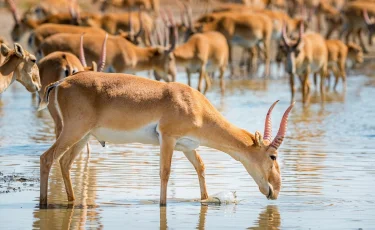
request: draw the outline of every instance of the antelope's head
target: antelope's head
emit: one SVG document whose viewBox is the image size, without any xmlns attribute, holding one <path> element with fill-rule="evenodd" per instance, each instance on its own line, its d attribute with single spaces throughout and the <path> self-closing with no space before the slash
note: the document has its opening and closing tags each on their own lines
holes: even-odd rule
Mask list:
<svg viewBox="0 0 375 230">
<path fill-rule="evenodd" d="M 363 12 L 363 14 L 364 20 L 367 26 L 369 32 L 368 37 L 369 40 L 368 41 L 369 45 L 372 45 L 372 37 L 375 32 L 375 23 L 373 19 L 369 17 L 367 10 L 365 9 Z"/>
<path fill-rule="evenodd" d="M 25 50 L 18 43 L 14 43 L 14 50 L 12 50 L 7 46 L 5 44 L 1 44 L 1 54 L 6 57 L 3 63 L 2 62 L 2 67 L 9 66 L 9 75 L 13 70 L 16 77 L 16 80 L 20 82 L 21 84 L 25 86 L 28 91 L 31 92 L 39 91 L 41 87 L 40 79 L 39 74 L 39 70 L 37 66 L 35 56 L 29 53 Z"/>
<path fill-rule="evenodd" d="M 347 44 L 348 48 L 348 58 L 347 58 L 351 65 L 358 64 L 364 63 L 363 62 L 363 52 L 362 48 L 358 45 L 352 42 L 350 42 Z"/>
<path fill-rule="evenodd" d="M 288 37 L 286 33 L 286 26 L 285 24 L 283 25 L 282 34 L 283 45 L 280 47 L 286 56 L 286 71 L 290 74 L 295 74 L 296 68 L 296 59 L 301 55 L 303 55 L 303 51 L 304 43 L 302 38 L 303 38 L 304 27 L 304 23 L 300 24 L 299 32 L 297 40 L 293 41 L 291 41 Z"/>
<path fill-rule="evenodd" d="M 265 128 L 263 136 L 257 131 L 254 138 L 254 144 L 248 150 L 246 154 L 239 157 L 241 162 L 257 184 L 261 193 L 265 195 L 269 199 L 277 199 L 281 188 L 281 178 L 279 165 L 277 160 L 278 156 L 278 149 L 282 143 L 286 134 L 287 124 L 289 114 L 293 107 L 294 103 L 290 105 L 283 115 L 279 129 L 276 137 L 272 140 L 272 133 L 271 114 L 274 107 L 278 101 L 275 101 L 270 108 L 267 114 L 265 122 Z"/>
</svg>

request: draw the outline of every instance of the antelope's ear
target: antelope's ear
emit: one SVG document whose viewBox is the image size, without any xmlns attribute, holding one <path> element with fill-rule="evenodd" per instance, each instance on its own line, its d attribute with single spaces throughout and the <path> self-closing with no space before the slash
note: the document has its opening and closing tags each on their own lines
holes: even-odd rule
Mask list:
<svg viewBox="0 0 375 230">
<path fill-rule="evenodd" d="M 11 50 L 8 46 L 3 43 L 2 45 L 1 43 L 1 54 L 4 56 L 8 56 L 8 55 Z"/>
<path fill-rule="evenodd" d="M 15 43 L 14 46 L 15 53 L 19 58 L 23 58 L 25 56 L 25 52 L 21 45 L 17 43 Z"/>
<path fill-rule="evenodd" d="M 255 142 L 254 144 L 258 147 L 262 147 L 264 145 L 263 142 L 263 138 L 259 131 L 256 131 L 255 134 Z"/>
<path fill-rule="evenodd" d="M 155 56 L 159 56 L 163 54 L 165 51 L 165 49 L 160 47 L 158 47 L 157 49 L 156 47 L 155 54 L 154 52 Z"/>
<path fill-rule="evenodd" d="M 94 61 L 92 61 L 92 71 L 97 72 L 98 72 L 98 67 L 96 62 Z"/>
</svg>

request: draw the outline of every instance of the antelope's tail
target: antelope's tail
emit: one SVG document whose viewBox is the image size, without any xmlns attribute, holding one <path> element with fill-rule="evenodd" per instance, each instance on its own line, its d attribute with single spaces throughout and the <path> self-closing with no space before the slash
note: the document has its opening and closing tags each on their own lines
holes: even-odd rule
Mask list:
<svg viewBox="0 0 375 230">
<path fill-rule="evenodd" d="M 62 83 L 64 79 L 63 79 L 56 82 L 52 83 L 47 86 L 46 86 L 44 95 L 41 98 L 40 105 L 39 103 L 38 111 L 40 111 L 44 109 L 48 106 L 49 102 L 49 95 L 53 89 L 57 87 Z"/>
</svg>

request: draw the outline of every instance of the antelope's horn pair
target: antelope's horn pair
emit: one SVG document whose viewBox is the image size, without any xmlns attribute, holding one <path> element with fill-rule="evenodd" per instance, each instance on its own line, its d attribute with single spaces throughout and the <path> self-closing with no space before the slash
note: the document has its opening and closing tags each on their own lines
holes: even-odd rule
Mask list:
<svg viewBox="0 0 375 230">
<path fill-rule="evenodd" d="M 271 117 L 272 111 L 275 106 L 279 101 L 278 99 L 277 101 L 272 104 L 266 116 L 264 134 L 263 139 L 266 140 L 272 144 L 268 146 L 274 148 L 277 150 L 280 146 L 281 145 L 286 134 L 287 126 L 287 125 L 289 114 L 293 107 L 295 103 L 294 101 L 289 107 L 288 107 L 283 116 L 280 125 L 278 132 L 275 138 L 272 141 L 272 126 Z"/>
<path fill-rule="evenodd" d="M 106 32 L 105 38 L 102 45 L 102 52 L 98 64 L 99 62 L 99 67 L 98 72 L 102 72 L 104 70 L 106 57 L 106 45 L 108 37 L 108 35 Z M 87 67 L 87 65 L 84 51 L 83 44 L 83 39 L 84 33 L 83 33 L 80 38 L 80 53 L 79 57 L 81 62 L 83 66 L 83 67 Z"/>
</svg>

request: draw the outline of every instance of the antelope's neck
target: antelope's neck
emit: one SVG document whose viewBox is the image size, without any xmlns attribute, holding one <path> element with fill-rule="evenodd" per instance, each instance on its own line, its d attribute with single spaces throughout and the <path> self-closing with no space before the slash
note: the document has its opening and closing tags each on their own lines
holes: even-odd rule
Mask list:
<svg viewBox="0 0 375 230">
<path fill-rule="evenodd" d="M 136 47 L 135 45 L 135 49 L 136 63 L 134 63 L 137 70 L 146 70 L 151 68 L 153 64 L 152 59 L 153 53 L 154 55 L 154 49 L 156 48 L 152 48 Z"/>
<path fill-rule="evenodd" d="M 206 124 L 205 128 L 209 130 L 209 132 L 203 132 L 202 141 L 202 145 L 222 151 L 228 154 L 238 161 L 240 161 L 242 153 L 243 154 L 249 153 L 254 143 L 254 139 L 255 139 L 254 135 L 229 123 L 230 122 L 226 122 L 218 125 L 213 123 L 211 124 Z"/>
<path fill-rule="evenodd" d="M 0 94 L 4 92 L 12 83 L 13 81 L 14 83 L 15 78 L 15 74 L 13 74 L 13 72 L 7 75 L 3 75 L 2 72 L 0 75 Z M 0 73 L 1 72 L 3 71 L 0 71 Z"/>
<path fill-rule="evenodd" d="M 16 78 L 16 76 L 14 73 L 15 68 L 17 67 L 20 62 L 20 61 L 17 60 L 17 58 L 12 58 L 11 56 L 11 58 L 3 63 L 0 67 L 0 93 L 4 92 L 9 86 Z"/>
<path fill-rule="evenodd" d="M 192 49 L 191 48 L 193 47 L 187 47 L 189 46 L 185 45 L 189 43 L 184 43 L 186 44 L 177 47 L 173 52 L 176 62 L 177 65 L 180 65 L 185 63 L 190 60 L 194 57 L 194 53 Z"/>
</svg>

